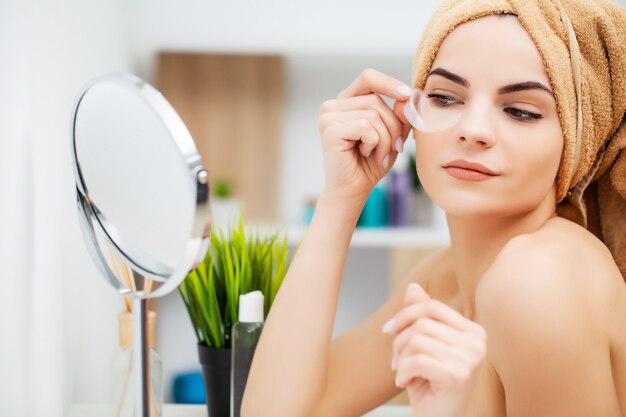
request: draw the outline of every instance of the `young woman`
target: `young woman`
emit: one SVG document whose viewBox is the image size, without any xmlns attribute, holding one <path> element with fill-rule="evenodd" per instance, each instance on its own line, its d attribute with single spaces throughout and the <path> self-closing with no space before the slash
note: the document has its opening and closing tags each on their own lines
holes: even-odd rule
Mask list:
<svg viewBox="0 0 626 417">
<path fill-rule="evenodd" d="M 243 417 L 321 416 L 326 417 L 360 416 L 407 389 L 413 417 L 507 416 L 626 416 L 626 292 L 623 245 L 626 189 L 626 136 L 622 118 L 626 107 L 624 71 L 624 9 L 602 1 L 567 1 L 565 10 L 557 0 L 489 1 L 445 1 L 425 31 L 416 62 L 414 86 L 424 90 L 434 104 L 461 114 L 452 127 L 430 134 L 414 130 L 417 170 L 426 192 L 446 213 L 452 243 L 415 267 L 400 290 L 370 318 L 332 342 L 331 336 L 343 268 L 352 232 L 371 189 L 391 168 L 411 128 L 403 113 L 411 88 L 375 70 L 366 70 L 335 99 L 322 104 L 319 123 L 324 155 L 325 184 L 310 227 L 277 296 L 256 352 L 242 407 Z M 570 20 L 576 30 L 581 57 L 568 29 Z M 582 65 L 583 88 L 577 92 L 577 69 Z M 597 27 L 589 29 L 585 20 L 595 13 Z M 396 99 L 393 109 L 387 106 L 380 95 Z M 594 76 L 606 81 L 588 85 Z"/>
</svg>

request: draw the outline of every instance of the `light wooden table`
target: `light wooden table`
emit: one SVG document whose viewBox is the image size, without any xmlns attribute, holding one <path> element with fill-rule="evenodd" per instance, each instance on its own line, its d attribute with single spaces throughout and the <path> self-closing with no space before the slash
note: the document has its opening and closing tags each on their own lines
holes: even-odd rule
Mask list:
<svg viewBox="0 0 626 417">
<path fill-rule="evenodd" d="M 163 417 L 207 417 L 207 410 L 205 405 L 164 404 L 163 409 Z M 73 404 L 70 408 L 69 412 L 66 417 L 110 417 L 108 405 L 104 404 Z M 364 417 L 411 417 L 410 408 L 407 406 L 387 406 L 382 406 L 363 416 Z"/>
</svg>

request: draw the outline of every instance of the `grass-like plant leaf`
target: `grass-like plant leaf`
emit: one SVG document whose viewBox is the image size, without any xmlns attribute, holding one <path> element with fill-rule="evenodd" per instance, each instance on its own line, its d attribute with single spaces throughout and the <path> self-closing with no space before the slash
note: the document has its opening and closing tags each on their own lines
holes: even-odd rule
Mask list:
<svg viewBox="0 0 626 417">
<path fill-rule="evenodd" d="M 264 296 L 264 316 L 266 317 L 287 271 L 290 260 L 286 235 L 285 231 L 274 230 L 261 237 L 258 231 L 247 230 L 240 213 L 238 221 L 230 225 L 227 233 L 221 228 L 212 232 L 210 239 L 210 245 L 205 258 L 194 270 L 190 271 L 179 287 L 179 292 L 187 310 L 198 341 L 212 348 L 231 348 L 230 336 L 232 327 L 238 320 L 239 295 L 260 289 Z"/>
</svg>

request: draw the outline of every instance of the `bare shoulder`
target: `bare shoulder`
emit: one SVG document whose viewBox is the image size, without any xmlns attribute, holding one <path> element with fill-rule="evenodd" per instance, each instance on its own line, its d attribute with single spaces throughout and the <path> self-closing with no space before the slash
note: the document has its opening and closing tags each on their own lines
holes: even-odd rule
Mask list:
<svg viewBox="0 0 626 417">
<path fill-rule="evenodd" d="M 476 292 L 477 319 L 487 331 L 489 356 L 506 392 L 507 409 L 513 415 L 556 415 L 553 410 L 561 410 L 563 415 L 614 415 L 616 386 L 612 386 L 616 376 L 626 371 L 626 358 L 614 357 L 612 363 L 608 346 L 626 346 L 626 324 L 622 318 L 626 312 L 626 285 L 610 253 L 601 241 L 583 228 L 564 219 L 554 218 L 535 233 L 517 236 L 506 244 L 483 277 Z M 575 396 L 576 401 L 570 401 L 572 397 L 562 392 L 587 394 Z"/>
<path fill-rule="evenodd" d="M 520 298 L 520 302 L 533 304 L 531 300 L 536 300 L 565 308 L 569 304 L 588 318 L 606 322 L 608 316 L 615 313 L 615 309 L 626 304 L 626 286 L 617 266 L 608 249 L 596 236 L 580 226 L 568 220 L 556 217 L 550 220 L 539 230 L 531 234 L 519 235 L 509 241 L 502 249 L 481 281 L 477 290 L 477 309 L 481 302 L 496 302 L 495 297 L 505 297 L 510 301 Z"/>
</svg>

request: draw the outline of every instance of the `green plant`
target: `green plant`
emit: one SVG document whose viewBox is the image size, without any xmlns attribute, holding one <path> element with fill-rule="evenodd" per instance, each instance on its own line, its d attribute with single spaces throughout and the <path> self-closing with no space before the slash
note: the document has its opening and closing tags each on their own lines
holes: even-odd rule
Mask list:
<svg viewBox="0 0 626 417">
<path fill-rule="evenodd" d="M 221 228 L 210 236 L 210 246 L 205 258 L 194 270 L 190 271 L 179 287 L 179 291 L 185 304 L 194 328 L 198 341 L 211 348 L 231 348 L 231 327 L 238 321 L 239 295 L 258 290 L 264 294 L 264 316 L 266 317 L 287 271 L 288 261 L 287 235 L 275 230 L 270 232 L 263 237 L 259 237 L 259 232 L 247 233 L 241 214 L 237 225 L 232 223 L 227 236 Z"/>
<path fill-rule="evenodd" d="M 213 193 L 216 198 L 229 198 L 232 194 L 232 186 L 229 180 L 216 180 L 213 186 Z"/>
<path fill-rule="evenodd" d="M 415 153 L 411 153 L 408 155 L 409 161 L 409 169 L 411 173 L 413 191 L 418 192 L 422 187 L 421 182 L 418 176 L 416 168 L 416 157 Z"/>
</svg>

